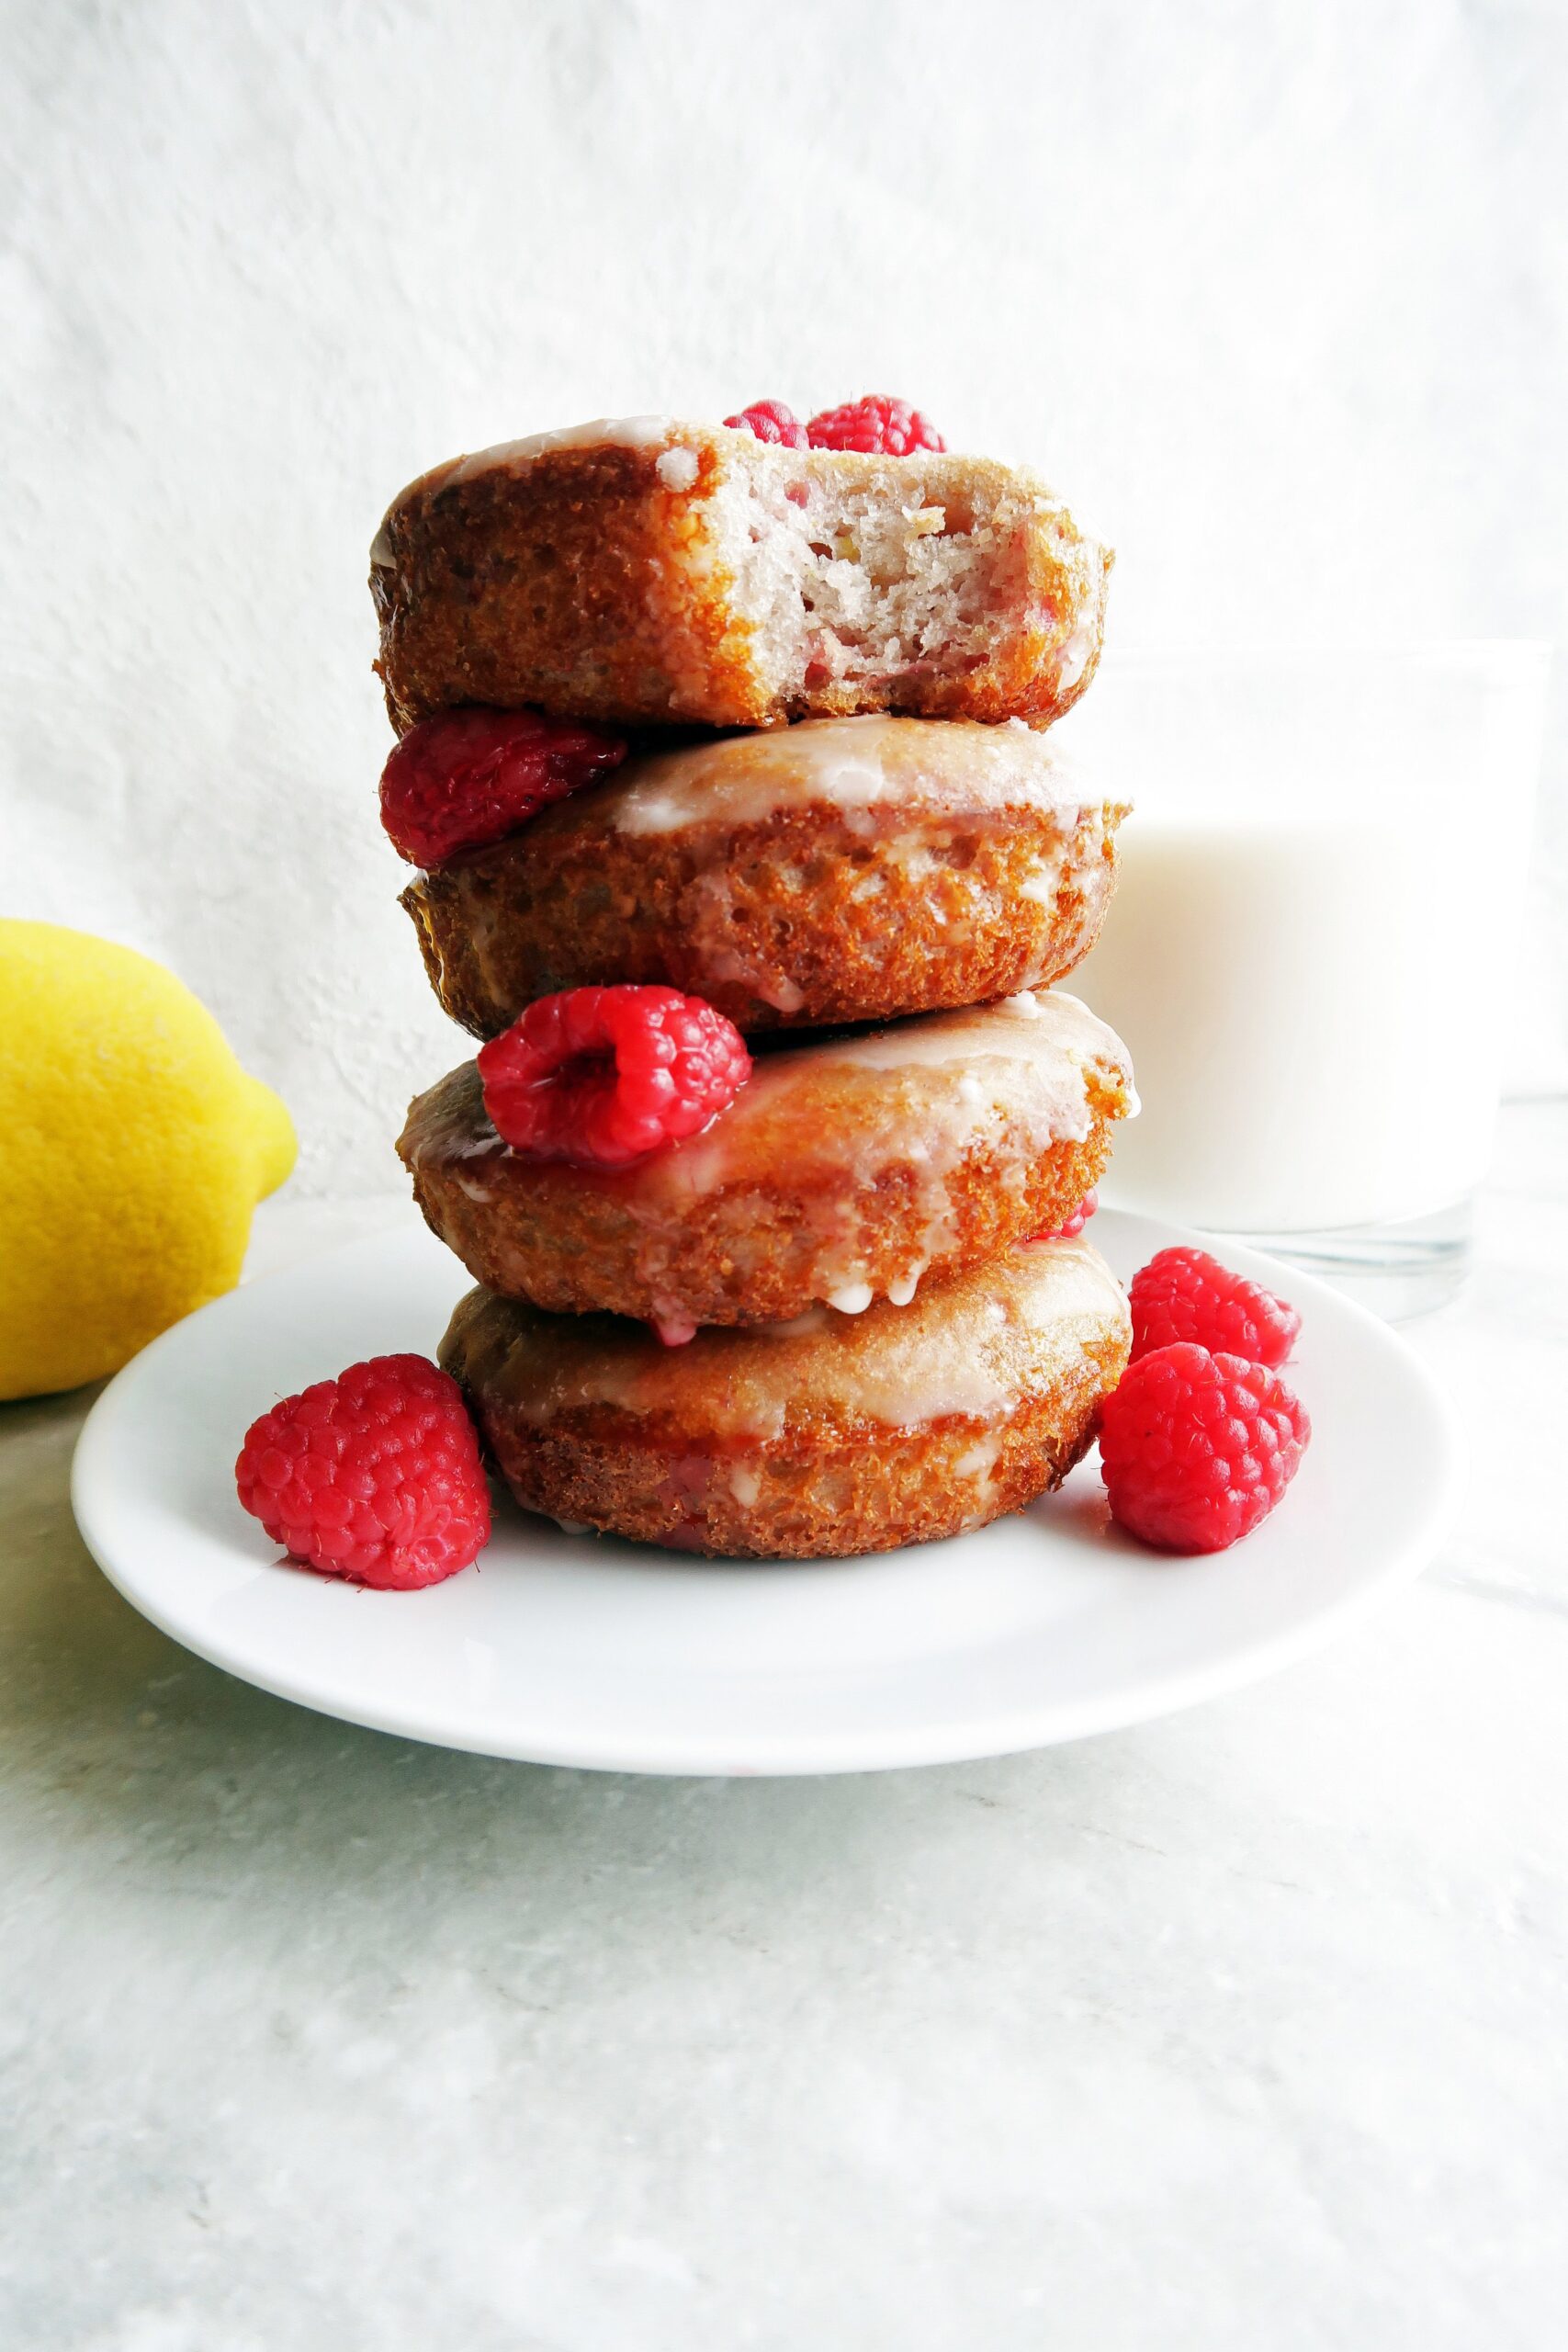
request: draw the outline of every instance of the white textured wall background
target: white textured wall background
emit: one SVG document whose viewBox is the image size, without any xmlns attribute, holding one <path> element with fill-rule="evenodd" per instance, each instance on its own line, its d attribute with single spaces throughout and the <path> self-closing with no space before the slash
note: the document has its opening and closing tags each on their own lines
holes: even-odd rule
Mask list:
<svg viewBox="0 0 1568 2352">
<path fill-rule="evenodd" d="M 398 1182 L 389 1139 L 407 1095 L 461 1051 L 427 997 L 373 803 L 387 733 L 373 680 L 365 548 L 389 494 L 439 457 L 541 425 L 651 407 L 709 416 L 768 392 L 807 408 L 872 388 L 919 398 L 958 444 L 1032 457 L 1120 549 L 1112 623 L 1122 644 L 1331 636 L 1563 635 L 1568 625 L 1568 8 L 1496 0 L 1134 0 L 854 6 L 853 0 L 511 0 L 511 5 L 308 0 L 16 0 L 2 11 L 6 75 L 0 140 L 0 404 L 6 455 L 0 704 L 1 906 L 120 935 L 175 966 L 297 1112 L 309 1186 L 367 1189 Z M 1551 750 L 1522 1075 L 1561 1084 L 1568 842 L 1562 728 Z M 1483 885 L 1507 878 L 1514 845 L 1483 843 Z"/>
</svg>

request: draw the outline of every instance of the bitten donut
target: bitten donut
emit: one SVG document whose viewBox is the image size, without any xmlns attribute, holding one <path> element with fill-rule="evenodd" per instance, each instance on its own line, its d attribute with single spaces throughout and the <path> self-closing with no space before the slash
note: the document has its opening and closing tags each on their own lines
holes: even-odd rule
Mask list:
<svg viewBox="0 0 1568 2352">
<path fill-rule="evenodd" d="M 1125 808 L 1098 800 L 1047 737 L 1018 722 L 999 726 L 873 716 L 805 722 L 791 728 L 718 740 L 636 761 L 606 781 L 542 811 L 514 836 L 422 874 L 402 895 L 444 1009 L 480 1037 L 497 1035 L 535 998 L 580 985 L 660 981 L 707 999 L 743 1030 L 854 1023 L 973 1004 L 1044 984 L 1068 972 L 1093 945 L 1114 885 L 1114 831 Z"/>
<path fill-rule="evenodd" d="M 371 547 L 371 588 L 380 625 L 379 671 L 398 732 L 454 704 L 525 705 L 586 720 L 768 727 L 793 718 L 891 709 L 926 717 L 1054 719 L 1083 694 L 1100 657 L 1110 557 L 1038 477 L 984 458 L 920 449 L 903 456 L 772 446 L 743 431 L 646 416 L 599 422 L 498 446 L 438 466 L 400 493 Z"/>
<path fill-rule="evenodd" d="M 1064 1220 L 1096 1182 L 1109 1155 L 1108 1123 L 1135 1109 L 1129 1058 L 1119 1038 L 1074 998 L 1052 989 L 961 1012 L 931 1015 L 858 1035 L 820 1038 L 764 1052 L 732 1102 L 704 1130 L 618 1170 L 527 1159 L 509 1148 L 488 1118 L 476 1066 L 462 1067 L 412 1103 L 399 1147 L 429 1225 L 486 1288 L 557 1311 L 606 1310 L 654 1322 L 671 1339 L 706 1323 L 782 1322 L 823 1301 L 854 1313 L 879 1293 L 906 1303 L 926 1274 L 957 1271 Z"/>
<path fill-rule="evenodd" d="M 806 1559 L 879 1551 L 976 1529 L 1055 1487 L 1089 1446 L 1098 1403 L 1115 1386 L 1127 1362 L 1131 1325 L 1120 1287 L 1092 1246 L 1077 1239 L 1024 1245 L 965 1273 L 931 1283 L 904 1309 L 881 1300 L 857 1318 L 817 1307 L 784 1327 L 702 1331 L 687 1348 L 665 1349 L 643 1326 L 610 1316 L 558 1317 L 476 1290 L 457 1306 L 440 1359 L 461 1385 L 509 1486 L 523 1505 L 570 1524 L 716 1555 Z"/>
</svg>

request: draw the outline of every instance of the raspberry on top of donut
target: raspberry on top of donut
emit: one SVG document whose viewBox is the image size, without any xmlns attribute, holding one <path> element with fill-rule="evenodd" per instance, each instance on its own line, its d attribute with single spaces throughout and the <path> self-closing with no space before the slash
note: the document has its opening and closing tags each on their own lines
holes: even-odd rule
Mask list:
<svg viewBox="0 0 1568 2352">
<path fill-rule="evenodd" d="M 804 426 L 784 403 L 773 400 L 753 402 L 723 421 L 728 427 L 747 431 L 759 440 L 795 448 L 845 450 L 871 455 L 905 456 L 919 451 L 944 452 L 947 445 L 927 418 L 908 401 L 886 395 L 869 395 L 817 413 Z"/>
<path fill-rule="evenodd" d="M 379 787 L 382 825 L 399 854 L 412 865 L 439 865 L 460 851 L 491 844 L 519 830 L 537 810 L 598 779 L 626 759 L 627 742 L 617 735 L 530 710 L 464 706 L 439 713 L 410 729 L 386 761 Z"/>
<path fill-rule="evenodd" d="M 806 430 L 811 447 L 896 456 L 908 455 L 920 450 L 944 452 L 947 444 L 924 415 L 907 401 L 886 395 L 870 395 L 818 413 L 808 421 Z"/>
<path fill-rule="evenodd" d="M 806 427 L 784 402 L 770 400 L 750 403 L 746 408 L 724 420 L 727 427 L 749 432 L 760 441 L 795 448 L 803 448 L 808 446 Z"/>
<path fill-rule="evenodd" d="M 581 988 L 537 1000 L 504 1033 L 483 1046 L 477 1057 L 486 1109 L 499 1136 L 521 1157 L 604 1169 L 627 1167 L 681 1138 L 699 1134 L 733 1099 L 750 1073 L 751 1058 L 738 1029 L 711 1005 L 662 985 L 620 985 Z"/>
</svg>

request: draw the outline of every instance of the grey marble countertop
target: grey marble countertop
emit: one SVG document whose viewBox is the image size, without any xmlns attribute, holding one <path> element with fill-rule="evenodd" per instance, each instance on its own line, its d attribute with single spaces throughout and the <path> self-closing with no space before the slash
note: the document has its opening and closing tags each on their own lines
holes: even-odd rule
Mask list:
<svg viewBox="0 0 1568 2352">
<path fill-rule="evenodd" d="M 1568 1559 L 1562 1493 L 1568 1382 L 1568 1103 L 1508 1112 L 1469 1295 L 1409 1333 L 1460 1404 L 1476 1461 L 1461 1527 L 1428 1576 L 1310 1665 L 1190 1713 L 1070 1747 L 992 1763 L 816 1781 L 665 1781 L 532 1769 L 419 1747 L 298 1711 L 195 1661 L 131 1613 L 83 1553 L 66 1501 L 81 1397 L 0 1408 L 0 2340 L 13 2352 L 330 2352 L 461 2346 L 465 2352 L 1132 2352 L 1179 2345 L 1213 2352 L 1538 2352 L 1559 2335 L 1568 2280 L 1561 2187 L 1568 2173 Z M 258 1228 L 257 1256 L 277 1261 L 400 1209 L 278 1207 Z"/>
</svg>

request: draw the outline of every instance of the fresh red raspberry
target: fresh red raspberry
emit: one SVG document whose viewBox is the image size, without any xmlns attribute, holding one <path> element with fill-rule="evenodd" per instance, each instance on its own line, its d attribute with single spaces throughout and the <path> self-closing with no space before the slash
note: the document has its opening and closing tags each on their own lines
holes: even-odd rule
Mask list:
<svg viewBox="0 0 1568 2352">
<path fill-rule="evenodd" d="M 902 456 L 922 450 L 942 452 L 947 445 L 924 416 L 906 401 L 885 396 L 870 396 L 817 414 L 805 427 L 810 447 Z"/>
<path fill-rule="evenodd" d="M 329 1575 L 384 1589 L 412 1590 L 435 1583 L 468 1566 L 490 1537 L 491 1501 L 475 1430 L 456 1382 L 422 1355 L 401 1354 L 371 1358 L 278 1403 L 251 1425 L 235 1466 L 239 1501 L 291 1555 Z"/>
<path fill-rule="evenodd" d="M 1294 1395 L 1271 1369 L 1235 1356 L 1182 1341 L 1155 1350 L 1134 1362 L 1100 1410 L 1100 1464 L 1113 1518 L 1139 1540 L 1158 1549 L 1190 1553 L 1221 1551 L 1249 1532 L 1272 1510 L 1297 1469 L 1310 1437 L 1309 1418 Z"/>
<path fill-rule="evenodd" d="M 1066 1219 L 1055 1228 L 1044 1229 L 1027 1238 L 1031 1243 L 1074 1238 L 1080 1234 L 1098 1208 L 1098 1190 L 1091 1189 Z"/>
<path fill-rule="evenodd" d="M 1134 1275 L 1128 1293 L 1134 1328 L 1133 1358 L 1177 1341 L 1189 1341 L 1276 1369 L 1286 1361 L 1301 1329 L 1301 1317 L 1286 1301 L 1233 1272 L 1203 1250 L 1184 1246 L 1164 1249 Z"/>
<path fill-rule="evenodd" d="M 382 825 L 400 855 L 416 865 L 435 866 L 460 851 L 493 842 L 520 829 L 539 808 L 604 775 L 626 757 L 626 743 L 612 735 L 530 710 L 508 710 L 475 706 L 443 711 L 416 726 L 393 748 L 379 782 Z"/>
<path fill-rule="evenodd" d="M 482 1047 L 477 1057 L 488 1112 L 498 1132 L 513 1149 L 530 1159 L 603 1168 L 622 1167 L 703 1129 L 730 1102 L 751 1071 L 750 1057 L 737 1028 L 709 1003 L 660 984 L 581 988 L 536 1001 L 507 1031 Z"/>
<path fill-rule="evenodd" d="M 723 421 L 728 427 L 748 431 L 761 441 L 795 448 L 808 447 L 806 428 L 784 403 L 769 401 L 756 402 Z"/>
</svg>

